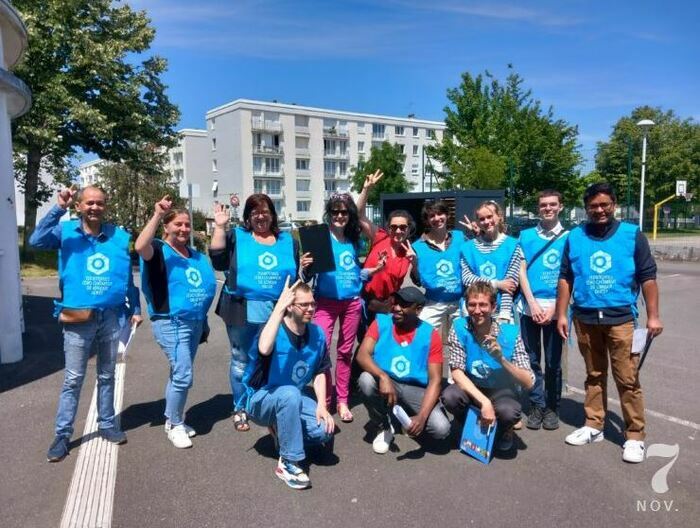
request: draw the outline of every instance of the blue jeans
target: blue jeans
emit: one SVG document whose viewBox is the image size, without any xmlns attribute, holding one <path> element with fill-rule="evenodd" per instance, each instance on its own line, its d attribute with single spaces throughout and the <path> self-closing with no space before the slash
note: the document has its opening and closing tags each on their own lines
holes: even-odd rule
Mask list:
<svg viewBox="0 0 700 528">
<path fill-rule="evenodd" d="M 265 426 L 275 426 L 280 448 L 280 456 L 288 461 L 298 462 L 305 458 L 304 445 L 327 443 L 332 438 L 332 434 L 326 433 L 324 420 L 317 424 L 316 415 L 317 402 L 293 385 L 285 385 L 256 391 L 250 400 L 250 410 L 251 416 L 256 423 Z"/>
<path fill-rule="evenodd" d="M 552 321 L 548 324 L 542 325 L 535 323 L 531 317 L 523 315 L 520 322 L 522 338 L 530 359 L 531 366 L 535 376 L 535 382 L 529 396 L 531 405 L 543 409 L 547 407 L 558 413 L 562 389 L 562 374 L 561 363 L 563 342 L 557 331 L 556 321 Z M 541 366 L 541 348 L 544 348 L 544 358 L 545 362 L 544 377 Z"/>
<path fill-rule="evenodd" d="M 74 430 L 73 426 L 90 353 L 93 343 L 97 343 L 97 397 L 98 429 L 111 429 L 115 424 L 114 395 L 115 380 L 114 376 L 116 364 L 122 309 L 94 310 L 91 320 L 81 323 L 65 324 L 63 328 L 65 361 L 65 369 L 64 380 L 59 400 L 55 426 L 56 435 L 70 438 Z"/>
<path fill-rule="evenodd" d="M 242 399 L 245 393 L 245 388 L 242 382 L 242 378 L 249 361 L 249 352 L 258 331 L 265 323 L 247 323 L 243 326 L 236 326 L 226 325 L 227 332 L 231 348 L 230 374 L 230 381 L 233 399 L 233 403 L 232 407 L 234 411 L 241 410 L 244 406 Z"/>
<path fill-rule="evenodd" d="M 165 354 L 170 366 L 170 374 L 165 390 L 165 417 L 175 426 L 184 423 L 184 409 L 189 389 L 193 383 L 193 363 L 203 329 L 204 320 L 164 319 L 152 321 L 153 335 Z"/>
</svg>

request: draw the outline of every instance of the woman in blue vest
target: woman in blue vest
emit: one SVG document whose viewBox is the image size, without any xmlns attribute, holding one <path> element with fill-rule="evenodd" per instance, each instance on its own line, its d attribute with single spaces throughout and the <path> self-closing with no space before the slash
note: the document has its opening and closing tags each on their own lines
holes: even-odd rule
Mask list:
<svg viewBox="0 0 700 528">
<path fill-rule="evenodd" d="M 288 233 L 280 232 L 276 210 L 271 199 L 266 194 L 253 194 L 246 200 L 243 213 L 243 225 L 226 232 L 229 216 L 223 205 L 217 205 L 215 212 L 215 228 L 211 239 L 210 254 L 215 270 L 226 272 L 226 281 L 218 302 L 216 312 L 225 322 L 231 347 L 230 380 L 232 390 L 234 427 L 241 432 L 249 430 L 248 417 L 244 407 L 245 388 L 242 378 L 249 359 L 250 348 L 258 331 L 267 321 L 288 277 L 294 282 L 299 274 L 299 256 L 298 242 Z M 313 262 L 309 254 L 304 254 L 301 260 L 302 267 L 307 267 Z"/>
<path fill-rule="evenodd" d="M 335 271 L 320 273 L 316 279 L 315 297 L 317 301 L 317 308 L 313 322 L 323 329 L 329 349 L 336 321 L 339 321 L 335 376 L 335 386 L 338 415 L 343 422 L 350 422 L 354 419 L 348 404 L 353 346 L 356 338 L 362 310 L 362 302 L 360 296 L 363 282 L 372 270 L 362 270 L 358 258 L 360 246 L 360 234 L 371 237 L 371 231 L 368 226 L 360 223 L 357 208 L 351 196 L 347 193 L 337 194 L 332 195 L 326 204 L 325 219 L 330 229 L 332 248 L 336 266 Z M 327 396 L 330 400 L 332 396 L 332 385 L 329 371 L 328 375 Z"/>
<path fill-rule="evenodd" d="M 505 234 L 504 214 L 499 204 L 494 201 L 484 201 L 475 209 L 476 225 L 479 229 L 479 234 L 473 239 L 465 243 L 462 247 L 462 282 L 466 288 L 476 282 L 486 282 L 499 291 L 497 317 L 502 320 L 513 322 L 513 296 L 518 286 L 520 266 L 522 259 L 522 252 L 515 239 Z"/>
<path fill-rule="evenodd" d="M 155 339 L 163 350 L 170 364 L 170 375 L 165 391 L 165 430 L 169 439 L 176 448 L 187 448 L 192 446 L 191 438 L 196 432 L 184 423 L 184 410 L 188 392 L 193 380 L 193 362 L 199 344 L 205 331 L 207 313 L 216 292 L 216 281 L 212 267 L 205 255 L 188 246 L 191 230 L 190 216 L 186 209 L 172 209 L 172 201 L 166 196 L 156 204 L 154 213 L 136 240 L 135 249 L 141 257 L 142 288 L 147 301 Z M 162 220 L 164 235 L 163 240 L 154 238 Z"/>
</svg>

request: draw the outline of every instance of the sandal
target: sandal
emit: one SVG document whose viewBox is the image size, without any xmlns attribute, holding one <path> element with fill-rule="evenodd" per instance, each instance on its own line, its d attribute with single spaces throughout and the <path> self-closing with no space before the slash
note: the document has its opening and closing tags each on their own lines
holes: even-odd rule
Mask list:
<svg viewBox="0 0 700 528">
<path fill-rule="evenodd" d="M 245 410 L 240 410 L 235 412 L 233 416 L 234 426 L 237 432 L 245 432 L 250 430 L 250 427 L 247 414 Z"/>
<path fill-rule="evenodd" d="M 347 404 L 338 404 L 338 414 L 341 421 L 345 423 L 349 423 L 353 421 L 354 417 Z"/>
</svg>

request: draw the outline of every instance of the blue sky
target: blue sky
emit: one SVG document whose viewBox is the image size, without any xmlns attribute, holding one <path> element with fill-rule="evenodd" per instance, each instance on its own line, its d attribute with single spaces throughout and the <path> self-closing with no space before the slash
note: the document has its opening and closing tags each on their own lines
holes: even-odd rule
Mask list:
<svg viewBox="0 0 700 528">
<path fill-rule="evenodd" d="M 461 72 L 480 73 L 486 69 L 503 79 L 511 62 L 544 106 L 553 105 L 556 116 L 579 126 L 579 140 L 590 169 L 596 141 L 606 139 L 617 119 L 643 103 L 675 110 L 680 116 L 700 119 L 700 39 L 697 35 L 700 7 L 696 2 L 588 1 L 497 2 L 457 0 L 288 0 L 197 0 L 133 0 L 126 3 L 148 12 L 158 33 L 151 51 L 168 59 L 170 68 L 165 77 L 170 97 L 182 109 L 181 127 L 203 128 L 205 111 L 238 98 L 260 99 L 352 111 L 397 115 L 415 114 L 419 118 L 443 120 L 447 88 L 459 86 Z"/>
</svg>

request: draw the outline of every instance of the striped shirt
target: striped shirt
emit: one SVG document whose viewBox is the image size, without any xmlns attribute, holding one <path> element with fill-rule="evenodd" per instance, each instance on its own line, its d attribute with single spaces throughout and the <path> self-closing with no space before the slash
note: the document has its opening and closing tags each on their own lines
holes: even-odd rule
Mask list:
<svg viewBox="0 0 700 528">
<path fill-rule="evenodd" d="M 461 260 L 461 276 L 463 284 L 467 288 L 472 284 L 476 282 L 488 282 L 496 289 L 498 280 L 492 280 L 478 275 L 474 273 L 466 262 L 463 257 Z M 519 274 L 521 263 L 524 257 L 520 245 L 517 245 L 515 250 L 509 262 L 506 274 L 504 279 L 511 279 L 519 285 Z M 501 319 L 513 320 L 513 295 L 506 292 L 501 292 L 500 307 L 498 318 Z M 483 254 L 487 254 L 496 250 L 506 239 L 506 235 L 502 233 L 492 242 L 485 241 L 481 238 L 475 238 L 474 240 L 477 250 Z"/>
<path fill-rule="evenodd" d="M 467 352 L 463 344 L 459 339 L 455 331 L 454 326 L 451 326 L 448 337 L 449 361 L 449 365 L 450 369 L 458 369 L 466 372 L 466 366 Z M 535 376 L 531 367 L 529 357 L 520 335 L 518 335 L 516 341 L 513 355 L 510 362 L 515 366 L 528 371 L 531 380 L 534 384 Z M 498 322 L 493 321 L 489 333 L 495 337 L 499 335 L 500 329 Z"/>
</svg>

